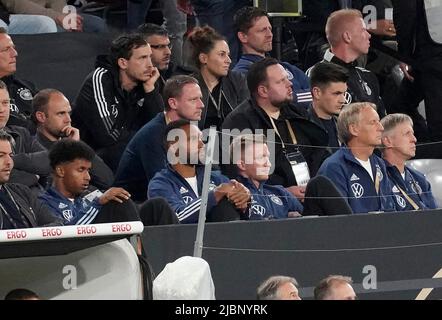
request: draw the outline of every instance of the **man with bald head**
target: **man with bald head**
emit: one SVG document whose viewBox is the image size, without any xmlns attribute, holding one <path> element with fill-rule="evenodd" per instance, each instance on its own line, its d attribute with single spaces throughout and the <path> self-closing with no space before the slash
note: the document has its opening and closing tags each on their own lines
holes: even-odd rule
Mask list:
<svg viewBox="0 0 442 320">
<path fill-rule="evenodd" d="M 346 97 L 346 104 L 357 102 L 370 102 L 375 104 L 378 112 L 381 116 L 385 115 L 385 108 L 380 95 L 379 83 L 375 75 L 371 72 L 361 67 L 357 66 L 357 59 L 368 53 L 370 46 L 370 40 L 371 36 L 368 31 L 360 11 L 351 9 L 345 9 L 333 12 L 328 18 L 325 31 L 330 47 L 324 54 L 323 62 L 331 62 L 345 67 L 349 71 L 348 89 Z"/>
</svg>

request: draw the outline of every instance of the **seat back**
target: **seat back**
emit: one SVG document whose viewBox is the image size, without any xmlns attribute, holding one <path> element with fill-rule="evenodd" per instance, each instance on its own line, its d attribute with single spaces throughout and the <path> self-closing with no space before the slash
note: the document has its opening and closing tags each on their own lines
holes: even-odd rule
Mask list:
<svg viewBox="0 0 442 320">
<path fill-rule="evenodd" d="M 432 192 L 438 204 L 438 205 L 442 205 L 442 159 L 419 159 L 415 160 L 411 160 L 407 162 L 410 167 L 424 174 L 430 183 L 432 187 Z"/>
</svg>

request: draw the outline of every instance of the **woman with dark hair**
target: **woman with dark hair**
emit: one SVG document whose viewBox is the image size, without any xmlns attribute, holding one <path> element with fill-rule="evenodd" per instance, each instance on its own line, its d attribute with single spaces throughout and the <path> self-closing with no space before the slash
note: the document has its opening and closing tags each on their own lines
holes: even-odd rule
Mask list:
<svg viewBox="0 0 442 320">
<path fill-rule="evenodd" d="M 203 95 L 203 100 L 205 107 L 199 125 L 201 129 L 208 128 L 214 125 L 219 130 L 226 116 L 243 101 L 249 97 L 249 93 L 245 76 L 230 70 L 231 60 L 229 56 L 230 52 L 229 47 L 224 37 L 219 34 L 212 28 L 208 26 L 195 28 L 189 36 L 193 49 L 192 59 L 198 71 L 193 76 L 198 79 Z"/>
</svg>

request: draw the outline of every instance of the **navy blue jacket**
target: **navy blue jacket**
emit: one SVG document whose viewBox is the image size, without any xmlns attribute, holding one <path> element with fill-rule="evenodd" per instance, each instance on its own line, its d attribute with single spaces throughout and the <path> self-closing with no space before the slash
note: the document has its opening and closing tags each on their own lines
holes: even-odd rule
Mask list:
<svg viewBox="0 0 442 320">
<path fill-rule="evenodd" d="M 405 198 L 397 187 L 401 188 L 419 207 L 421 209 L 436 209 L 438 206 L 433 196 L 430 183 L 427 180 L 423 174 L 409 167 L 405 166 L 405 181 L 402 177 L 397 167 L 392 165 L 385 161 L 389 177 L 396 187 L 395 190 L 395 194 L 402 197 L 402 201 L 398 202 L 404 210 L 414 210 L 414 208 L 409 201 Z"/>
<path fill-rule="evenodd" d="M 305 107 L 307 109 L 312 101 L 312 97 L 310 89 L 309 79 L 303 71 L 295 66 L 290 64 L 286 62 L 280 62 L 289 75 L 289 79 L 292 83 L 292 87 L 294 95 L 294 102 L 301 106 Z M 243 73 L 247 73 L 253 63 L 257 62 L 264 59 L 262 56 L 250 54 L 243 54 L 239 60 L 232 70 L 237 71 Z"/>
<path fill-rule="evenodd" d="M 374 154 L 369 158 L 373 172 L 373 176 L 376 180 L 376 174 L 379 174 L 380 178 L 379 196 L 376 192 L 375 183 L 366 170 L 356 159 L 348 148 L 341 148 L 331 156 L 325 160 L 318 172 L 318 175 L 323 175 L 331 179 L 341 193 L 346 199 L 354 213 L 365 213 L 375 211 L 395 211 L 397 206 L 393 192 L 393 184 L 388 177 L 385 164 L 383 160 Z"/>
<path fill-rule="evenodd" d="M 73 202 L 60 193 L 52 187 L 43 194 L 39 196 L 39 199 L 50 207 L 56 215 L 64 221 L 64 225 L 82 225 L 91 224 L 92 222 L 98 214 L 101 207 L 97 197 L 91 201 L 82 197 L 75 198 Z"/>
<path fill-rule="evenodd" d="M 261 182 L 258 189 L 250 179 L 240 176 L 237 180 L 242 183 L 245 187 L 249 189 L 252 195 L 251 203 L 249 211 L 249 220 L 275 219 L 288 218 L 288 212 L 295 211 L 302 213 L 303 207 L 299 200 L 283 187 L 279 185 L 269 185 L 265 182 Z"/>
<path fill-rule="evenodd" d="M 147 187 L 150 181 L 157 172 L 166 167 L 166 151 L 162 142 L 166 126 L 165 116 L 164 113 L 159 113 L 149 122 L 141 128 L 129 142 L 121 158 L 115 177 L 114 186 L 122 187 L 130 193 L 134 201 L 145 201 L 147 194 Z"/>
<path fill-rule="evenodd" d="M 148 193 L 148 198 L 160 197 L 166 200 L 176 214 L 181 224 L 182 223 L 196 223 L 198 220 L 201 203 L 201 199 L 200 195 L 196 195 L 192 188 L 184 178 L 168 165 L 167 167 L 156 174 L 149 184 Z M 213 190 L 220 184 L 231 181 L 219 172 L 212 170 L 208 196 L 207 211 L 208 212 L 217 204 Z M 198 191 L 201 192 L 203 183 L 204 170 L 204 166 L 197 166 L 196 174 L 198 187 Z"/>
</svg>

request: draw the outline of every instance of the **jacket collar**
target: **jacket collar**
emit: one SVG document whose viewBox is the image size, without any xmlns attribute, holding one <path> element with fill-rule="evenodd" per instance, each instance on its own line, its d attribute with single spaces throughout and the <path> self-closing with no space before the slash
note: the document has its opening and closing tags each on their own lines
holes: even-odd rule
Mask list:
<svg viewBox="0 0 442 320">
<path fill-rule="evenodd" d="M 324 55 L 324 60 L 328 62 L 331 62 L 342 66 L 348 68 L 352 68 L 357 67 L 357 62 L 356 60 L 352 62 L 348 63 L 345 62 L 339 58 L 328 49 L 327 49 Z"/>
</svg>

